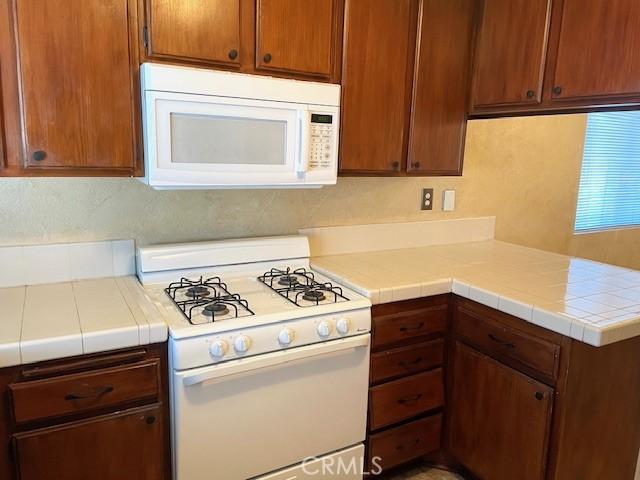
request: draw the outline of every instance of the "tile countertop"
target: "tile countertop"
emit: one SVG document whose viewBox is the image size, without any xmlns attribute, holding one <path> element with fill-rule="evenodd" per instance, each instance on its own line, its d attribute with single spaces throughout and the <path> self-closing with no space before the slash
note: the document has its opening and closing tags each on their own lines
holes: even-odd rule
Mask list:
<svg viewBox="0 0 640 480">
<path fill-rule="evenodd" d="M 479 242 L 313 257 L 312 267 L 327 276 L 369 297 L 373 304 L 384 303 L 452 292 L 551 330 L 595 346 L 600 346 L 640 335 L 640 272 L 583 259 L 570 257 L 493 240 Z"/>
<path fill-rule="evenodd" d="M 160 342 L 167 340 L 167 325 L 134 276 L 124 276 L 5 288 L 0 288 L 0 303 L 3 307 L 2 321 L 0 321 L 0 367 L 5 367 Z"/>
</svg>

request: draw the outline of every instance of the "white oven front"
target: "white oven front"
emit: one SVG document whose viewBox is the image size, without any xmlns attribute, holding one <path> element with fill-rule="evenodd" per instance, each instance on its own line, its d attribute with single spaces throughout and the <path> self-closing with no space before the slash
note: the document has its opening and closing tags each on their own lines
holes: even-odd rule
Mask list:
<svg viewBox="0 0 640 480">
<path fill-rule="evenodd" d="M 279 479 L 284 478 L 333 478 L 337 480 L 353 480 L 362 478 L 361 466 L 366 426 L 370 334 L 366 334 L 227 362 L 190 370 L 174 372 L 171 379 L 174 470 L 174 480 L 245 480 L 249 478 Z M 327 462 L 340 471 L 324 472 L 321 461 L 301 463 L 310 457 L 318 458 L 332 454 L 343 460 Z M 342 471 L 336 463 L 345 465 Z"/>
</svg>

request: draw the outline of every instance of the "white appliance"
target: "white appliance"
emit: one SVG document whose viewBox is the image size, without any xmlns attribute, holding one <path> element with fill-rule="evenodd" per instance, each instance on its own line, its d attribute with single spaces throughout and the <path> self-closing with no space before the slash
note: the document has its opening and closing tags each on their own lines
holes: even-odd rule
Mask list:
<svg viewBox="0 0 640 480">
<path fill-rule="evenodd" d="M 369 300 L 352 291 L 333 284 L 309 268 L 309 246 L 306 237 L 296 236 L 144 247 L 137 250 L 138 277 L 165 317 L 169 327 L 172 437 L 174 480 L 247 479 L 276 480 L 332 478 L 338 480 L 361 480 L 366 422 L 371 317 Z"/>
<path fill-rule="evenodd" d="M 145 183 L 157 189 L 298 187 L 316 187 L 336 183 L 339 130 L 340 85 L 283 79 L 194 68 L 146 63 L 141 69 L 145 167 Z"/>
</svg>

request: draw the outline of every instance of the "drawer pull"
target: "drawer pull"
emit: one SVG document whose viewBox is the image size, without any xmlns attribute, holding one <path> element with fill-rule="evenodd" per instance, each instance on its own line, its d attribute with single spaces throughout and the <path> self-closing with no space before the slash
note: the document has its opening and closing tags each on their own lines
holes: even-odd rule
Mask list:
<svg viewBox="0 0 640 480">
<path fill-rule="evenodd" d="M 515 348 L 515 344 L 503 340 L 490 333 L 489 332 L 488 337 L 488 338 L 497 343 L 505 347 L 510 348 Z"/>
<path fill-rule="evenodd" d="M 415 326 L 410 327 L 404 326 L 400 327 L 400 331 L 403 332 L 407 333 L 410 332 L 416 332 L 422 329 L 424 325 L 424 322 L 421 322 L 421 323 Z"/>
<path fill-rule="evenodd" d="M 400 361 L 398 364 L 400 367 L 407 368 L 420 364 L 423 360 L 423 358 L 418 356 L 415 360 L 411 361 Z"/>
<path fill-rule="evenodd" d="M 416 403 L 422 396 L 422 394 L 415 394 L 417 395 L 412 395 L 404 397 L 398 399 L 398 403 L 404 405 L 412 405 Z"/>
<path fill-rule="evenodd" d="M 114 387 L 110 386 L 101 387 L 96 389 L 92 392 L 86 394 L 82 394 L 70 393 L 65 396 L 65 400 L 69 401 L 89 399 L 94 398 L 98 398 L 111 392 L 113 393 Z"/>
<path fill-rule="evenodd" d="M 414 442 L 407 447 L 406 446 L 401 444 L 396 446 L 396 450 L 401 451 L 406 449 L 404 448 L 413 448 L 417 446 L 420 442 L 420 438 L 416 438 Z"/>
</svg>

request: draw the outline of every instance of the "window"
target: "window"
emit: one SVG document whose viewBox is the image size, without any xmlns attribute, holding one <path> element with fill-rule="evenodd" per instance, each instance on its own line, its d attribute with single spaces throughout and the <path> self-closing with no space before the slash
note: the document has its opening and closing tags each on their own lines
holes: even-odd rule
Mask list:
<svg viewBox="0 0 640 480">
<path fill-rule="evenodd" d="M 575 232 L 584 232 L 634 226 L 640 226 L 640 111 L 589 113 L 586 133 L 583 162 L 579 190 L 575 228 Z"/>
</svg>

